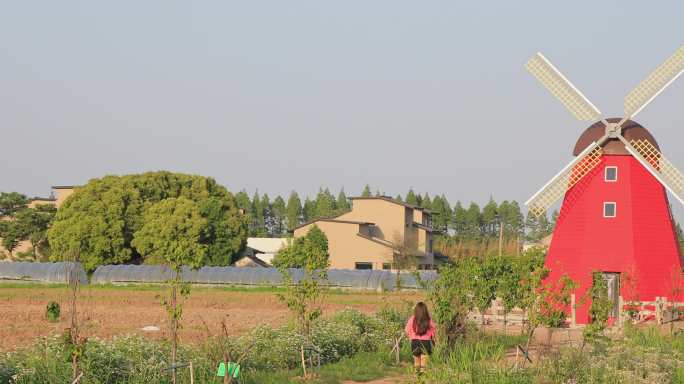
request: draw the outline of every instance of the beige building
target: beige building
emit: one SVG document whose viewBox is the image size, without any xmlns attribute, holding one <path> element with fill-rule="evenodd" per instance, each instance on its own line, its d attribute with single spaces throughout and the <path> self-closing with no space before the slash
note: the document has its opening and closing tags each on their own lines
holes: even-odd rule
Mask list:
<svg viewBox="0 0 684 384">
<path fill-rule="evenodd" d="M 251 237 L 247 239 L 247 243 L 244 251 L 239 259 L 233 263 L 233 266 L 238 267 L 271 267 L 273 258 L 279 250 L 287 246 L 290 240 L 289 238 L 255 238 Z"/>
<path fill-rule="evenodd" d="M 434 231 L 431 226 L 431 213 L 422 208 L 394 200 L 388 197 L 352 197 L 352 210 L 336 217 L 315 220 L 295 228 L 294 238 L 305 236 L 314 224 L 327 235 L 329 245 L 330 267 L 334 269 L 391 269 L 395 253 L 399 250 L 408 250 L 415 256 L 418 269 L 434 269 L 435 263 L 432 248 L 432 236 Z"/>
</svg>

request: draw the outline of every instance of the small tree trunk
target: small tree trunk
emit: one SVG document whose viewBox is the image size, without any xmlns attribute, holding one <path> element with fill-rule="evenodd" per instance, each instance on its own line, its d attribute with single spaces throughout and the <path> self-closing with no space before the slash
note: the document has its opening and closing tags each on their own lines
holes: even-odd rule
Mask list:
<svg viewBox="0 0 684 384">
<path fill-rule="evenodd" d="M 171 320 L 172 346 L 171 356 L 172 372 L 172 383 L 177 384 L 176 360 L 177 356 L 177 321 L 176 317 L 177 305 L 177 287 L 175 283 L 172 287 L 171 298 L 171 302 L 173 313 Z"/>
</svg>

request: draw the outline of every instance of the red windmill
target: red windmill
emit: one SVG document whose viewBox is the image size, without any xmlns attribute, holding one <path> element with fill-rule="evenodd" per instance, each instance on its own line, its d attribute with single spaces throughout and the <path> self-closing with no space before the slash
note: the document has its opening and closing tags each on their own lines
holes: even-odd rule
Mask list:
<svg viewBox="0 0 684 384">
<path fill-rule="evenodd" d="M 531 198 L 525 203 L 533 214 L 542 215 L 564 195 L 564 199 L 545 263 L 551 271 L 549 279 L 557 279 L 564 273 L 580 284 L 578 295 L 582 295 L 592 284 L 592 272 L 601 272 L 608 283 L 609 294 L 614 301 L 614 316 L 618 311 L 619 294 L 630 300 L 654 301 L 656 297 L 668 297 L 673 291 L 673 273 L 681 271 L 680 252 L 666 190 L 684 205 L 684 176 L 662 155 L 654 138 L 645 128 L 630 119 L 637 114 L 684 71 L 684 45 L 625 97 L 625 118 L 608 119 L 540 53 L 531 58 L 526 65 L 527 69 L 581 121 L 598 121 L 586 129 L 577 142 L 573 154 L 575 158 Z M 577 308 L 577 323 L 587 323 L 589 302 Z M 633 282 L 629 287 L 625 282 L 626 278 Z"/>
</svg>

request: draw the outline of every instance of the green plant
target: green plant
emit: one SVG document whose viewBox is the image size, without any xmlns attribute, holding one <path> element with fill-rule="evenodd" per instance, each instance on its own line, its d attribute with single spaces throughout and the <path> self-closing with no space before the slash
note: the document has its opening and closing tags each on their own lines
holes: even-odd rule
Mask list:
<svg viewBox="0 0 684 384">
<path fill-rule="evenodd" d="M 58 322 L 60 318 L 60 304 L 54 301 L 51 301 L 47 304 L 46 309 L 46 319 L 50 322 Z"/>
<path fill-rule="evenodd" d="M 172 383 L 176 384 L 176 372 L 178 333 L 182 316 L 182 301 L 188 297 L 190 292 L 190 285 L 182 281 L 183 265 L 196 269 L 203 264 L 207 250 L 207 246 L 201 243 L 200 239 L 209 222 L 201 216 L 200 209 L 196 203 L 188 199 L 182 197 L 165 199 L 149 208 L 144 216 L 145 224 L 135 233 L 135 237 L 131 244 L 150 260 L 166 264 L 170 270 L 171 276 L 167 282 L 170 291 L 168 296 L 161 297 L 161 303 L 167 312 L 170 324 L 171 342 L 171 359 Z"/>
<path fill-rule="evenodd" d="M 590 323 L 586 325 L 582 332 L 583 336 L 583 341 L 592 344 L 595 352 L 606 352 L 606 344 L 609 340 L 604 334 L 607 324 L 608 318 L 612 310 L 613 304 L 608 295 L 608 288 L 607 283 L 601 272 L 592 272 L 592 286 L 588 293 L 591 299 L 591 304 L 589 309 Z"/>
</svg>

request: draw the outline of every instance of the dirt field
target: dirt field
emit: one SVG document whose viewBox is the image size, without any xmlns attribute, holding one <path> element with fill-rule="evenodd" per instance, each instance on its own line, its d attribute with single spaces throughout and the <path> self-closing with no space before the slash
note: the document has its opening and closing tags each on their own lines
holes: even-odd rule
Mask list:
<svg viewBox="0 0 684 384">
<path fill-rule="evenodd" d="M 181 341 L 195 343 L 207 337 L 207 324 L 211 333 L 218 335 L 222 318 L 229 314 L 227 321 L 231 335 L 240 335 L 261 324 L 277 326 L 287 322 L 290 315 L 287 309 L 276 297 L 276 291 L 256 289 L 193 288 L 190 298 L 184 307 L 181 335 Z M 84 287 L 81 292 L 78 313 L 84 320 L 85 336 L 107 339 L 117 335 L 137 334 L 156 339 L 166 337 L 166 315 L 157 296 L 163 293 L 160 287 L 130 287 Z M 0 351 L 6 351 L 32 344 L 38 336 L 60 334 L 68 324 L 69 316 L 66 287 L 0 285 Z M 370 313 L 375 311 L 385 303 L 399 303 L 403 300 L 417 301 L 422 298 L 416 293 L 386 294 L 359 292 L 332 292 L 327 295 L 324 315 L 349 307 Z M 49 301 L 58 301 L 62 308 L 60 323 L 49 323 L 45 318 L 45 308 Z M 140 329 L 147 326 L 157 326 L 161 331 L 145 332 Z"/>
</svg>

